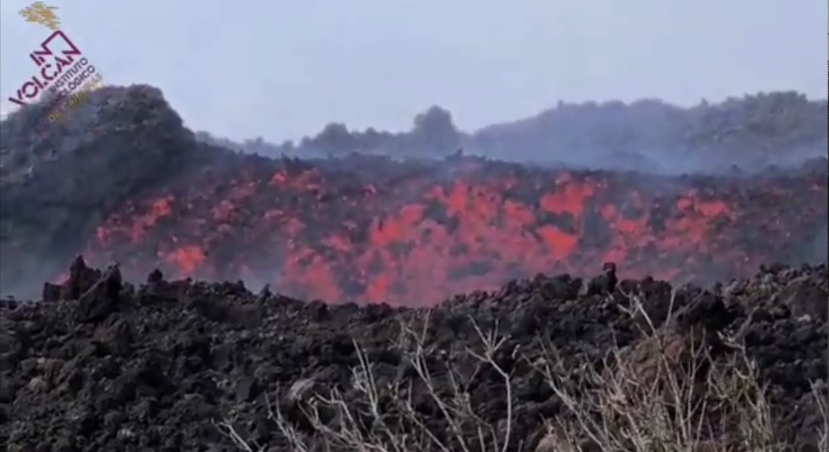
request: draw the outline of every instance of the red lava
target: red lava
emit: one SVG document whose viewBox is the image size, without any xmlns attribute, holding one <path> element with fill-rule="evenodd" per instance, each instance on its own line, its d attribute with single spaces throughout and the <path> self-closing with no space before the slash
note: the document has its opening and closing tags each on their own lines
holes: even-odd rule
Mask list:
<svg viewBox="0 0 829 452">
<path fill-rule="evenodd" d="M 428 172 L 379 183 L 366 176 L 357 184 L 335 171 L 262 165 L 259 159 L 241 167 L 230 177 L 205 171 L 186 183 L 164 188 L 154 196 L 135 200 L 102 223 L 84 253 L 91 261 L 118 260 L 126 270 L 142 275 L 156 266 L 172 277 L 234 279 L 271 284 L 274 289 L 293 296 L 336 302 L 348 300 L 411 305 L 428 305 L 459 292 L 494 289 L 507 280 L 541 273 L 595 274 L 603 261 L 617 261 L 623 277 L 653 276 L 674 281 L 704 281 L 753 273 L 761 263 L 772 261 L 803 244 L 828 205 L 826 175 L 806 173 L 788 176 L 738 177 L 692 176 L 640 176 L 628 173 L 528 169 L 509 164 L 466 158 L 456 165 L 451 177 L 437 177 Z"/>
</svg>

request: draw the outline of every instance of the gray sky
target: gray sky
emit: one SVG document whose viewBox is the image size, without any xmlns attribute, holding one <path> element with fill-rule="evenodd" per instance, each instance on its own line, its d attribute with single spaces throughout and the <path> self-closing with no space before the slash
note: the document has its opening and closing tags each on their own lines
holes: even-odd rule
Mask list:
<svg viewBox="0 0 829 452">
<path fill-rule="evenodd" d="M 393 130 L 408 129 L 415 114 L 436 103 L 451 110 L 458 125 L 468 130 L 532 115 L 558 102 L 658 97 L 682 105 L 764 90 L 795 89 L 819 98 L 827 97 L 827 0 L 396 0 L 304 1 L 256 0 L 215 1 L 153 0 L 136 1 L 56 0 L 44 3 L 58 6 L 63 28 L 110 84 L 148 83 L 159 87 L 190 127 L 237 139 L 261 136 L 274 141 L 314 134 L 330 121 L 344 122 L 351 127 Z M 37 69 L 28 56 L 50 32 L 43 26 L 26 22 L 18 13 L 30 1 L 4 0 L 0 6 L 1 86 L 4 112 L 11 109 L 7 100 Z"/>
</svg>

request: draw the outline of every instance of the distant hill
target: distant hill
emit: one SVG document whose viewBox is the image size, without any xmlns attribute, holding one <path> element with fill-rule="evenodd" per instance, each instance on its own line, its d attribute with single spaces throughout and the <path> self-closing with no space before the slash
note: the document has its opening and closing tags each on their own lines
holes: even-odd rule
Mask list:
<svg viewBox="0 0 829 452">
<path fill-rule="evenodd" d="M 275 145 L 259 138 L 239 143 L 203 132 L 195 133 L 199 140 L 243 151 L 273 156 L 281 154 L 304 157 L 339 155 L 355 152 L 384 154 L 401 157 L 443 157 L 462 147 L 468 153 L 506 160 L 596 168 L 649 170 L 656 172 L 707 172 L 730 169 L 734 164 L 745 170 L 758 169 L 772 164 L 783 165 L 796 164 L 808 158 L 826 154 L 829 111 L 826 100 L 814 101 L 794 91 L 755 94 L 716 103 L 701 102 L 698 106 L 683 108 L 653 98 L 627 104 L 617 101 L 574 104 L 562 103 L 535 116 L 508 123 L 492 125 L 467 133 L 455 127 L 450 111 L 436 106 L 417 116 L 409 132 L 393 133 L 370 129 L 363 131 L 350 130 L 343 123 L 329 123 L 318 135 Z"/>
</svg>

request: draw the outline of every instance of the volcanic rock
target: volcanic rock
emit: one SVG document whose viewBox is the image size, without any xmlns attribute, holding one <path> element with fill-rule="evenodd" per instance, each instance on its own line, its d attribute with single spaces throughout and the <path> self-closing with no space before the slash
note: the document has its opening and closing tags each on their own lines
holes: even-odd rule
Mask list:
<svg viewBox="0 0 829 452">
<path fill-rule="evenodd" d="M 333 302 L 386 302 L 399 305 L 430 305 L 460 292 L 494 290 L 514 278 L 564 273 L 583 278 L 595 272 L 596 262 L 618 262 L 620 278 L 641 278 L 650 275 L 676 283 L 721 281 L 750 275 L 762 262 L 825 261 L 828 177 L 825 157 L 807 163 L 803 159 L 826 140 L 826 105 L 789 92 L 761 95 L 683 110 L 662 103 L 565 105 L 540 117 L 532 126 L 480 132 L 477 146 L 489 141 L 520 148 L 550 144 L 549 135 L 561 136 L 566 124 L 582 124 L 585 136 L 555 142 L 555 154 L 579 154 L 583 146 L 609 151 L 617 145 L 624 155 L 640 155 L 655 147 L 678 150 L 673 160 L 699 159 L 711 164 L 688 175 L 623 171 L 603 167 L 549 163 L 526 165 L 486 159 L 466 151 L 442 160 L 339 153 L 340 158 L 279 158 L 242 154 L 197 140 L 154 87 L 137 86 L 97 90 L 83 107 L 61 123 L 36 134 L 28 129 L 41 106 L 21 110 L 2 123 L 3 188 L 0 192 L 0 287 L 3 293 L 54 296 L 52 286 L 40 286 L 40 281 L 60 282 L 64 263 L 80 252 L 99 268 L 115 261 L 126 279 L 137 280 L 156 268 L 170 279 L 242 280 L 292 296 Z M 443 138 L 436 140 L 457 150 L 449 113 L 435 108 L 421 118 L 412 134 L 382 136 L 426 147 L 430 130 Z M 755 154 L 764 162 L 781 162 L 777 168 L 746 164 L 737 172 L 712 171 L 722 165 L 713 155 L 742 156 L 735 163 L 751 162 Z M 331 127 L 324 141 L 337 148 L 360 142 L 342 127 Z M 600 142 L 592 142 L 596 128 L 607 132 Z M 623 130 L 634 130 L 637 138 L 627 143 Z M 542 138 L 521 141 L 517 131 Z M 677 123 L 653 122 L 666 116 Z"/>
<path fill-rule="evenodd" d="M 0 274 L 0 286 L 8 293 L 25 281 L 55 278 L 68 259 L 79 252 L 78 241 L 93 234 L 100 221 L 114 209 L 159 181 L 176 175 L 199 158 L 194 153 L 193 133 L 182 127 L 182 120 L 169 106 L 158 89 L 142 85 L 126 88 L 109 87 L 94 91 L 87 101 L 56 124 L 36 128 L 32 125 L 45 113 L 41 104 L 25 108 L 3 121 L 0 146 L 3 150 L 0 203 L 2 231 L 0 263 L 4 269 Z"/>
<path fill-rule="evenodd" d="M 801 262 L 804 248 L 824 224 L 827 206 L 827 165 L 741 177 L 696 175 L 682 177 L 529 167 L 468 157 L 460 162 L 398 162 L 377 157 L 361 157 L 359 170 L 348 158 L 330 162 L 298 162 L 237 155 L 220 176 L 212 172 L 196 173 L 127 204 L 100 225 L 83 252 L 94 264 L 119 261 L 126 276 L 135 280 L 156 267 L 173 278 L 238 279 L 264 284 L 289 295 L 332 302 L 382 302 L 427 306 L 461 291 L 494 290 L 512 278 L 564 272 L 581 278 L 595 272 L 597 262 L 619 262 L 618 278 L 641 278 L 650 275 L 677 283 L 689 282 L 706 283 L 751 275 L 760 264 L 771 261 Z M 440 178 L 439 170 L 452 166 L 452 178 Z"/>
<path fill-rule="evenodd" d="M 751 278 L 730 284 L 742 290 L 703 289 L 691 286 L 674 287 L 654 279 L 627 280 L 600 294 L 578 294 L 581 282 L 566 275 L 514 281 L 497 291 L 460 295 L 430 310 L 347 304 L 327 306 L 270 294 L 266 300 L 236 283 L 171 282 L 156 279 L 135 289 L 113 276 L 117 267 L 102 271 L 90 269 L 79 258 L 62 287 L 63 298 L 45 303 L 3 306 L 0 315 L 0 441 L 6 450 L 232 451 L 238 449 L 225 434 L 229 425 L 241 436 L 273 450 L 288 450 L 281 424 L 309 434 L 319 428 L 307 418 L 308 409 L 319 409 L 320 421 L 334 429 L 349 422 L 323 400 L 341 396 L 357 413 L 363 429 L 377 424 L 360 392 L 368 383 L 377 388 L 389 421 L 405 414 L 396 403 L 407 400 L 437 436 L 444 439 L 450 433 L 411 359 L 419 349 L 433 378 L 434 393 L 450 398 L 449 370 L 481 419 L 503 434 L 507 415 L 503 378 L 463 351 L 482 353 L 481 337 L 505 337 L 492 359 L 511 377 L 512 410 L 510 451 L 542 449 L 543 421 L 567 416 L 563 403 L 545 382 L 538 365 L 555 357 L 562 381 L 584 386 L 587 369 L 612 376 L 616 363 L 632 362 L 641 378 L 655 375 L 661 348 L 675 369 L 687 368 L 694 350 L 707 350 L 713 362 L 729 362 L 743 346 L 747 357 L 755 362 L 760 384 L 765 385 L 776 432 L 783 442 L 816 444 L 821 420 L 811 391 L 826 397 L 827 318 L 812 310 L 805 314 L 792 306 L 816 306 L 827 301 L 826 265 L 764 269 Z M 174 290 L 151 290 L 163 284 L 178 287 Z"/>
<path fill-rule="evenodd" d="M 826 397 L 827 271 L 825 264 L 790 268 L 789 262 L 825 261 L 827 219 L 826 102 L 812 102 L 795 93 L 771 93 L 683 110 L 655 101 L 560 106 L 531 120 L 466 136 L 455 129 L 449 113 L 436 107 L 420 117 L 411 134 L 353 133 L 335 124 L 307 143 L 340 155 L 331 159 L 246 155 L 196 139 L 156 88 L 140 85 L 98 90 L 66 120 L 41 130 L 34 127 L 45 106 L 27 107 L 3 122 L 0 138 L 0 285 L 5 294 L 40 289 L 41 299 L 0 298 L 0 444 L 10 451 L 235 450 L 230 433 L 279 451 L 287 448 L 286 428 L 314 436 L 326 427 L 376 434 L 386 420 L 402 430 L 411 412 L 442 441 L 455 442 L 434 397 L 467 403 L 498 436 L 511 431 L 510 450 L 543 448 L 543 420 L 566 419 L 565 401 L 548 384 L 555 378 L 584 397 L 600 389 L 590 375 L 609 378 L 631 370 L 642 380 L 653 380 L 665 369 L 705 389 L 717 364 L 734 363 L 742 352 L 755 363 L 782 441 L 816 448 L 820 420 L 811 392 Z M 348 154 L 357 148 L 423 150 L 439 155 L 462 144 L 468 149 L 443 160 Z M 481 158 L 481 150 L 508 157 L 550 149 L 542 164 L 527 165 Z M 485 366 L 475 358 L 490 332 L 506 335 Z M 651 149 L 676 149 L 667 161 L 688 163 L 693 175 L 662 167 L 666 156 Z M 492 364 L 511 376 L 512 399 L 507 401 L 502 377 Z M 688 362 L 701 349 L 710 365 L 693 368 Z M 339 396 L 354 416 L 325 401 Z M 709 290 L 680 283 L 721 281 Z M 65 274 L 62 265 L 82 252 L 99 271 L 78 255 Z M 716 411 L 691 413 L 732 421 Z M 429 311 L 380 304 L 434 306 Z M 559 363 L 554 375 L 541 372 L 551 362 Z M 265 288 L 254 295 L 244 284 Z M 462 437 L 475 430 L 464 423 Z M 128 280 L 146 280 L 137 289 Z M 584 449 L 597 446 L 578 438 Z M 590 279 L 602 261 L 602 274 Z"/>
</svg>

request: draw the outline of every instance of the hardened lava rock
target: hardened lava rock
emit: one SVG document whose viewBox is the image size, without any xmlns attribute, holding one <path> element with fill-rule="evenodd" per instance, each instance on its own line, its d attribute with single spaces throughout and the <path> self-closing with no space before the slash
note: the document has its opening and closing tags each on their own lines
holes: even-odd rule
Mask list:
<svg viewBox="0 0 829 452">
<path fill-rule="evenodd" d="M 356 395 L 354 370 L 363 356 L 370 361 L 379 388 L 412 387 L 412 403 L 426 414 L 433 408 L 406 357 L 400 324 L 420 325 L 427 311 L 381 305 L 326 304 L 296 300 L 265 290 L 252 292 L 239 282 L 208 283 L 190 280 L 169 280 L 157 271 L 140 287 L 120 280 L 116 265 L 104 270 L 90 269 L 78 258 L 56 297 L 33 308 L 20 307 L 0 312 L 0 443 L 10 450 L 137 451 L 141 450 L 230 451 L 237 449 L 215 426 L 232 417 L 239 434 L 281 451 L 287 443 L 268 415 L 267 404 L 279 404 L 286 421 L 302 432 L 310 429 L 300 405 L 336 390 L 348 400 Z M 562 415 L 562 405 L 530 364 L 547 356 L 541 346 L 557 349 L 567 380 L 583 381 L 585 366 L 602 366 L 615 346 L 635 364 L 642 379 L 652 376 L 655 344 L 642 334 L 648 325 L 666 331 L 664 347 L 679 370 L 692 347 L 705 347 L 718 359 L 726 359 L 735 349 L 725 338 L 740 336 L 748 357 L 756 362 L 760 383 L 765 385 L 780 438 L 792 445 L 814 443 L 820 422 L 812 394 L 813 387 L 825 397 L 827 330 L 826 310 L 827 266 L 769 266 L 748 279 L 727 281 L 710 289 L 673 285 L 654 279 L 608 281 L 616 266 L 606 265 L 598 276 L 587 281 L 561 274 L 514 281 L 493 292 L 476 292 L 451 298 L 430 310 L 425 331 L 428 365 L 435 370 L 436 391 L 444 395 L 450 387 L 441 366 L 451 363 L 473 378 L 464 386 L 479 416 L 492 425 L 505 425 L 505 396 L 498 375 L 454 355 L 459 350 L 477 350 L 480 343 L 474 326 L 503 335 L 507 341 L 493 359 L 511 375 L 514 412 L 511 435 L 529 451 L 541 440 L 542 420 Z M 427 420 L 433 432 L 446 432 L 445 420 L 436 410 Z M 633 296 L 640 314 L 627 314 Z M 337 421 L 324 411 L 320 414 L 327 423 Z"/>
</svg>

